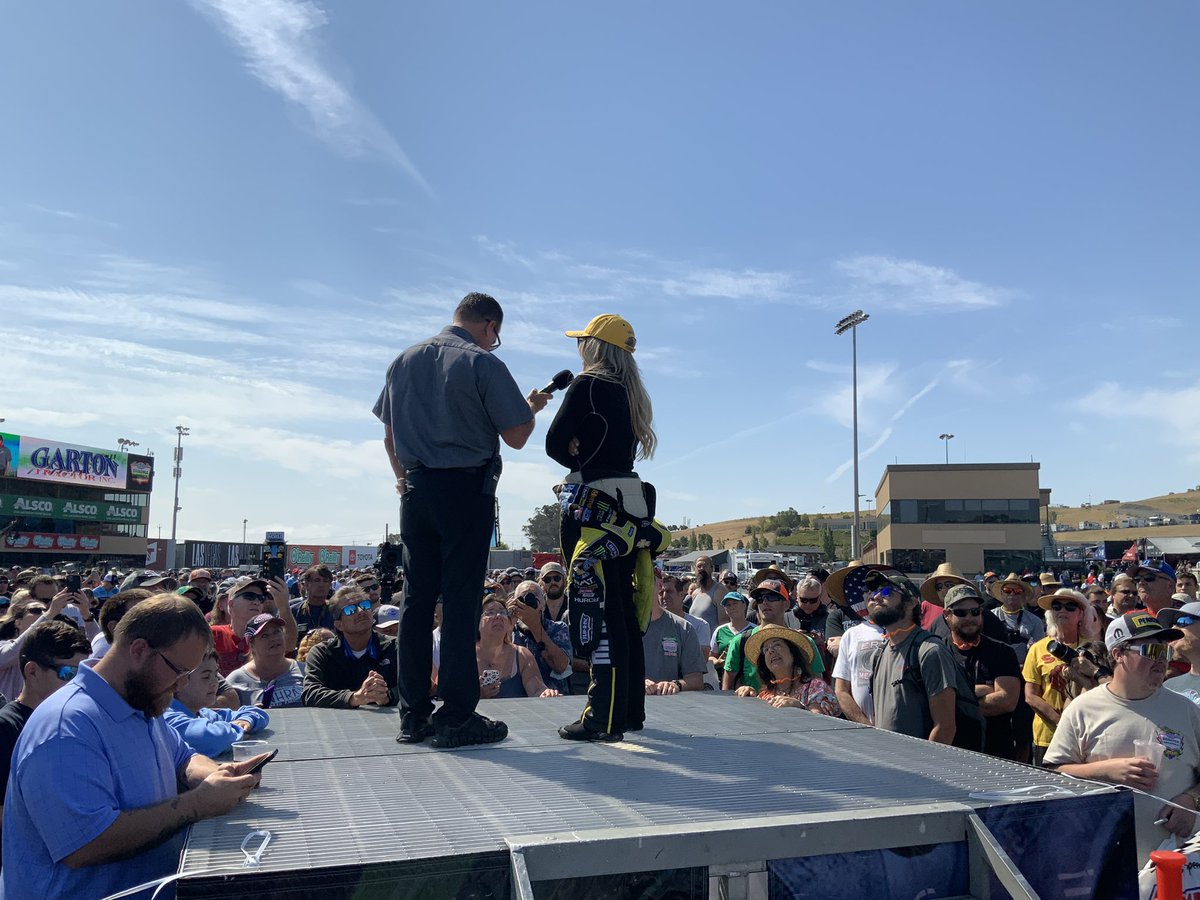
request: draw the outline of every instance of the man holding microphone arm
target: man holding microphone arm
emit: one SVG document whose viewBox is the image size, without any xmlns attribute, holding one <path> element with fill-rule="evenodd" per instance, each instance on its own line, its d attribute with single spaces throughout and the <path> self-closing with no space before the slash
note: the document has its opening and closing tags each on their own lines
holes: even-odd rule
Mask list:
<svg viewBox="0 0 1200 900">
<path fill-rule="evenodd" d="M 385 426 L 385 446 L 402 500 L 401 523 L 406 590 L 399 631 L 400 653 L 401 743 L 419 743 L 432 735 L 434 746 L 445 748 L 500 741 L 507 735 L 507 725 L 474 712 L 480 697 L 475 642 L 494 515 L 494 499 L 501 468 L 499 442 L 520 450 L 533 432 L 535 415 L 548 403 L 549 395 L 535 390 L 523 397 L 508 369 L 492 352 L 499 347 L 503 313 L 499 302 L 486 294 L 470 293 L 457 306 L 452 323 L 436 336 L 404 350 L 391 364 L 384 387 L 373 411 Z M 445 703 L 435 714 L 430 692 L 433 613 L 439 597 L 443 600 L 439 692 Z"/>
</svg>

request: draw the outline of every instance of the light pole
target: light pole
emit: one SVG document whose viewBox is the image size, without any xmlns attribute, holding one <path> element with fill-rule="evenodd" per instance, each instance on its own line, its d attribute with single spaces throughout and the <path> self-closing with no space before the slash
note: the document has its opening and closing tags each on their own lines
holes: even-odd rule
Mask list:
<svg viewBox="0 0 1200 900">
<path fill-rule="evenodd" d="M 139 446 L 139 442 L 124 438 L 118 438 L 117 443 L 123 452 L 128 452 L 129 448 Z"/>
<path fill-rule="evenodd" d="M 839 321 L 835 327 L 835 335 L 842 335 L 848 330 L 852 333 L 852 420 L 853 442 L 853 476 L 854 514 L 851 539 L 851 559 L 860 559 L 860 549 L 859 530 L 860 524 L 859 501 L 859 463 L 857 409 L 857 373 L 856 328 L 870 317 L 861 310 L 856 310 Z"/>
<path fill-rule="evenodd" d="M 949 440 L 954 438 L 956 436 L 951 433 L 942 433 L 938 438 L 943 441 L 945 446 L 945 462 L 948 466 L 949 459 L 948 458 L 948 446 Z"/>
<path fill-rule="evenodd" d="M 170 542 L 172 555 L 174 555 L 177 530 L 177 514 L 180 508 L 179 503 L 179 483 L 181 475 L 181 465 L 183 456 L 182 447 L 182 438 L 190 434 L 190 428 L 177 424 L 176 429 L 178 438 L 174 456 L 175 465 L 174 470 L 174 496 Z M 174 558 L 172 558 L 170 568 L 174 568 Z"/>
<path fill-rule="evenodd" d="M 243 544 L 247 543 L 246 542 L 246 534 L 248 519 L 244 517 L 243 522 Z"/>
</svg>

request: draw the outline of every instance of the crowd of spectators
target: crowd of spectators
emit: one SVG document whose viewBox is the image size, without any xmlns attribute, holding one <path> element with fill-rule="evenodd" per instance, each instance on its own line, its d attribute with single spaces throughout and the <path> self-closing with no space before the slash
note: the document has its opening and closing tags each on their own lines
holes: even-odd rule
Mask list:
<svg viewBox="0 0 1200 900">
<path fill-rule="evenodd" d="M 1139 800 L 1139 853 L 1169 832 L 1190 834 L 1200 797 L 1200 610 L 1194 574 L 1159 561 L 1142 561 L 1071 585 L 1050 572 L 966 577 L 944 564 L 918 586 L 888 567 L 855 563 L 830 574 L 819 569 L 799 578 L 770 566 L 742 582 L 702 557 L 685 579 L 657 570 L 657 596 L 643 640 L 646 694 L 723 691 L 761 700 L 785 715 L 811 712 L 1153 792 L 1172 804 Z M 6 778 L 3 847 L 30 864 L 1 874 L 7 896 L 24 896 L 35 879 L 67 894 L 125 887 L 161 866 L 163 839 L 186 823 L 233 808 L 258 782 L 244 764 L 217 764 L 233 745 L 268 726 L 272 709 L 302 706 L 348 709 L 398 704 L 398 607 L 404 600 L 402 576 L 387 597 L 377 572 L 334 571 L 319 565 L 275 579 L 198 569 L 178 573 L 91 573 L 75 582 L 35 570 L 0 573 L 0 694 L 0 751 Z M 543 698 L 586 693 L 588 661 L 575 656 L 567 627 L 566 571 L 555 561 L 539 569 L 495 571 L 485 581 L 475 650 L 482 698 Z M 440 616 L 430 638 L 436 695 Z M 78 774 L 83 783 L 64 791 L 64 773 Z"/>
</svg>

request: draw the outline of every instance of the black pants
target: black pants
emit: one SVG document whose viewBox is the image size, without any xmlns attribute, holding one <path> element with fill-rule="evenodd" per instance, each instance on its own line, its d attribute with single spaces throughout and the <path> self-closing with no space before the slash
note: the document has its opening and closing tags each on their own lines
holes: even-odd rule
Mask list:
<svg viewBox="0 0 1200 900">
<path fill-rule="evenodd" d="M 482 590 L 494 520 L 494 497 L 483 494 L 484 470 L 420 469 L 407 473 L 409 489 L 402 500 L 401 523 L 406 592 L 399 629 L 401 710 L 425 717 L 431 716 L 432 628 L 434 609 L 439 596 L 443 602 L 438 690 L 444 702 L 434 718 L 439 726 L 454 726 L 466 720 L 474 712 L 480 696 L 475 648 L 481 611 Z"/>
<path fill-rule="evenodd" d="M 633 576 L 636 558 L 631 555 L 602 563 L 605 587 L 604 610 L 605 633 L 600 646 L 592 656 L 588 689 L 588 702 L 582 717 L 583 724 L 591 730 L 621 733 L 630 728 L 642 726 L 645 718 L 645 665 L 642 637 L 633 600 Z M 564 521 L 561 534 L 563 554 L 569 556 L 578 541 L 580 530 L 577 523 Z"/>
</svg>

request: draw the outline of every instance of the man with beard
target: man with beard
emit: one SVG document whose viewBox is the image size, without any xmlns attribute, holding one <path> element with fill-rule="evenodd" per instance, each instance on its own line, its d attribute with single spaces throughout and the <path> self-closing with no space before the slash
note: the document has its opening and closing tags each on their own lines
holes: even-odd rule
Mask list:
<svg viewBox="0 0 1200 900">
<path fill-rule="evenodd" d="M 0 872 L 4 897 L 101 897 L 172 874 L 178 866 L 182 830 L 191 823 L 230 812 L 258 783 L 260 775 L 247 773 L 262 758 L 222 765 L 192 752 L 162 719 L 177 685 L 197 668 L 211 648 L 211 631 L 197 607 L 183 597 L 159 594 L 131 608 L 116 627 L 112 649 L 94 667 L 84 663 L 75 679 L 35 708 L 15 748 L 4 814 L 4 855 L 11 863 Z M 179 783 L 191 788 L 180 795 Z"/>
<path fill-rule="evenodd" d="M 1170 653 L 1169 643 L 1183 636 L 1172 624 L 1179 616 L 1172 610 L 1159 621 L 1145 611 L 1126 614 L 1110 623 L 1104 641 L 1114 661 L 1113 681 L 1084 692 L 1065 709 L 1043 761 L 1045 765 L 1068 775 L 1132 787 L 1170 800 L 1171 806 L 1144 794 L 1134 796 L 1134 816 L 1139 866 L 1170 833 L 1185 838 L 1193 833 L 1200 792 L 1200 708 L 1182 695 L 1162 688 Z"/>
<path fill-rule="evenodd" d="M 567 622 L 566 583 L 566 572 L 564 567 L 556 562 L 549 562 L 542 566 L 538 574 L 538 581 L 542 586 L 546 599 L 546 612 L 550 619 L 557 622 Z"/>
<path fill-rule="evenodd" d="M 546 613 L 552 621 L 566 625 L 568 621 L 568 605 L 566 599 L 566 590 L 567 578 L 565 568 L 559 563 L 551 561 L 543 565 L 538 573 L 538 583 L 542 586 L 546 599 Z M 571 660 L 571 674 L 568 684 L 569 689 L 562 693 L 586 694 L 589 681 L 590 664 L 587 659 L 573 656 Z"/>
<path fill-rule="evenodd" d="M 1014 759 L 1016 751 L 1013 729 L 1013 715 L 1022 692 L 1021 674 L 1016 655 L 1010 646 L 984 635 L 983 624 L 986 614 L 979 592 L 972 585 L 956 585 L 944 595 L 944 615 L 948 630 L 952 652 L 973 687 L 986 723 L 983 753 L 1005 759 Z"/>
<path fill-rule="evenodd" d="M 875 705 L 875 725 L 879 728 L 943 744 L 952 744 L 969 749 L 980 749 L 982 742 L 982 719 L 971 721 L 972 728 L 968 733 L 966 717 L 956 715 L 959 691 L 974 693 L 944 642 L 919 627 L 920 598 L 897 580 L 870 589 L 867 599 L 868 615 L 874 623 L 884 629 L 886 641 L 872 662 L 871 689 Z"/>
<path fill-rule="evenodd" d="M 720 605 L 727 588 L 715 579 L 712 560 L 707 556 L 700 556 L 694 564 L 696 590 L 692 595 L 690 614 L 707 622 L 709 636 L 723 622 L 727 620 Z"/>
</svg>

